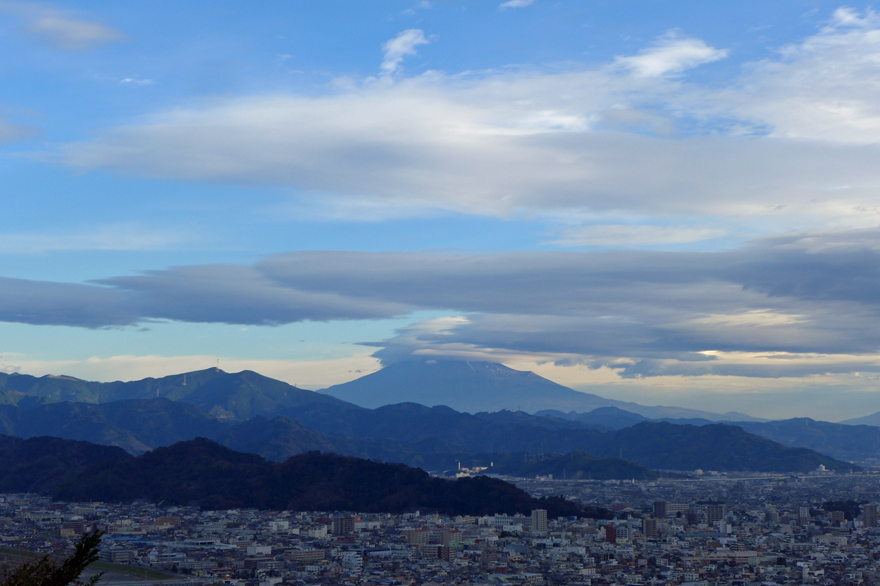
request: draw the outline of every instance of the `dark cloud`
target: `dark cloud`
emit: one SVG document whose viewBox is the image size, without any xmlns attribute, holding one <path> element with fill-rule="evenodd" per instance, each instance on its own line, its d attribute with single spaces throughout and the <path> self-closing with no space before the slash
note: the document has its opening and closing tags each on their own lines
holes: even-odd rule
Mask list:
<svg viewBox="0 0 880 586">
<path fill-rule="evenodd" d="M 383 361 L 399 360 L 415 351 L 454 355 L 501 350 L 509 352 L 555 354 L 593 366 L 612 365 L 627 377 L 666 374 L 752 374 L 759 376 L 790 376 L 796 373 L 871 370 L 857 361 L 780 361 L 758 367 L 718 361 L 704 352 L 777 353 L 851 355 L 878 353 L 880 343 L 880 229 L 845 233 L 802 234 L 758 241 L 737 250 L 709 253 L 653 252 L 569 252 L 480 254 L 309 252 L 280 254 L 251 266 L 219 265 L 180 267 L 82 285 L 3 280 L 4 295 L 0 299 L 0 320 L 93 327 L 125 325 L 158 318 L 188 322 L 269 325 L 311 320 L 377 319 L 406 315 L 417 310 L 448 311 L 468 319 L 413 325 L 391 340 L 374 342 Z"/>
<path fill-rule="evenodd" d="M 38 325 L 58 325 L 91 328 L 131 325 L 143 318 L 127 307 L 124 293 L 112 289 L 80 284 L 41 282 L 0 277 L 0 321 L 23 323 Z"/>
</svg>

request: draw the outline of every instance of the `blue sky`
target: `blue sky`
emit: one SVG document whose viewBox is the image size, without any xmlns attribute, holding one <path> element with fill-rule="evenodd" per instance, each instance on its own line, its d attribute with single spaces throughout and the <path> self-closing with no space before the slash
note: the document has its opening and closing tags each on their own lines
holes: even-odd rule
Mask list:
<svg viewBox="0 0 880 586">
<path fill-rule="evenodd" d="M 880 17 L 867 3 L 447 1 L 426 2 L 128 2 L 0 3 L 0 197 L 7 219 L 0 231 L 0 369 L 38 374 L 61 373 L 104 381 L 155 376 L 217 364 L 231 370 L 250 368 L 311 388 L 321 388 L 414 356 L 499 360 L 582 390 L 629 400 L 771 416 L 854 417 L 877 403 L 880 221 Z"/>
</svg>

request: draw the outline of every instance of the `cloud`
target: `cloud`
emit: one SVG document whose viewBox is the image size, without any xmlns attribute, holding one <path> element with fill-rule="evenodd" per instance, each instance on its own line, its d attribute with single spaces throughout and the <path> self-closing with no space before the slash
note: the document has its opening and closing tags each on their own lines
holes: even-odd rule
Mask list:
<svg viewBox="0 0 880 586">
<path fill-rule="evenodd" d="M 526 7 L 532 4 L 535 0 L 508 0 L 499 5 L 499 10 L 505 10 L 509 8 L 517 8 Z"/>
<path fill-rule="evenodd" d="M 32 127 L 25 125 L 9 123 L 0 119 L 0 143 L 11 142 L 28 139 L 36 135 L 37 131 Z"/>
<path fill-rule="evenodd" d="M 150 79 L 146 79 L 135 77 L 127 77 L 120 80 L 120 83 L 133 85 L 136 86 L 144 86 L 153 85 L 154 81 Z"/>
<path fill-rule="evenodd" d="M 0 233 L 0 254 L 38 254 L 53 251 L 113 250 L 118 251 L 166 250 L 182 243 L 189 239 L 183 234 L 171 231 L 163 231 L 155 232 L 145 231 L 135 224 L 124 224 L 93 227 L 86 231 L 55 234 Z"/>
<path fill-rule="evenodd" d="M 0 10 L 16 14 L 25 22 L 24 31 L 56 47 L 67 50 L 78 51 L 93 49 L 109 43 L 125 40 L 126 36 L 122 31 L 96 22 L 79 18 L 68 11 L 64 11 L 42 4 L 16 2 L 0 2 Z"/>
<path fill-rule="evenodd" d="M 769 218 L 772 223 L 804 228 L 866 227 L 880 222 L 877 130 L 880 126 L 880 31 L 867 16 L 860 26 L 830 26 L 779 53 L 777 58 L 749 64 L 725 86 L 706 89 L 673 74 L 723 54 L 696 38 L 666 36 L 651 48 L 600 67 L 550 71 L 528 70 L 451 75 L 434 72 L 389 83 L 378 81 L 355 82 L 322 97 L 282 94 L 223 99 L 157 113 L 133 125 L 110 130 L 93 140 L 66 145 L 59 158 L 74 168 L 107 170 L 143 177 L 290 187 L 317 206 L 326 201 L 421 215 L 429 209 L 506 217 L 518 213 L 682 217 L 681 225 L 699 223 L 698 217 Z M 408 31 L 389 43 L 387 72 L 393 71 L 423 33 Z"/>
<path fill-rule="evenodd" d="M 386 42 L 383 46 L 384 57 L 380 67 L 381 70 L 384 75 L 390 75 L 396 72 L 405 57 L 411 55 L 415 55 L 417 46 L 430 43 L 421 29 L 409 29 L 402 32 L 396 37 Z"/>
<path fill-rule="evenodd" d="M 638 225 L 599 225 L 584 227 L 571 227 L 560 229 L 550 243 L 562 246 L 600 246 L 625 247 L 647 245 L 679 244 L 696 242 L 718 238 L 725 235 L 724 230 L 702 227 Z"/>
<path fill-rule="evenodd" d="M 209 265 L 180 267 L 80 285 L 3 279 L 0 321 L 95 327 L 123 326 L 154 320 L 270 326 L 295 322 L 403 317 L 422 310 L 447 313 L 449 317 L 411 325 L 393 339 L 364 341 L 380 348 L 374 355 L 386 362 L 411 356 L 520 357 L 611 368 L 628 377 L 699 374 L 777 377 L 852 370 L 880 372 L 880 229 L 862 231 L 806 233 L 761 240 L 736 250 L 707 253 L 637 251 L 466 254 L 406 253 L 298 252 L 273 256 L 253 265 Z"/>
<path fill-rule="evenodd" d="M 653 47 L 644 50 L 635 56 L 623 57 L 618 57 L 615 62 L 618 66 L 630 70 L 637 75 L 645 77 L 658 77 L 671 74 L 676 74 L 703 64 L 709 63 L 726 58 L 728 54 L 727 49 L 717 49 L 710 46 L 702 40 L 694 38 L 685 38 L 675 33 L 670 33 L 659 39 Z"/>
</svg>

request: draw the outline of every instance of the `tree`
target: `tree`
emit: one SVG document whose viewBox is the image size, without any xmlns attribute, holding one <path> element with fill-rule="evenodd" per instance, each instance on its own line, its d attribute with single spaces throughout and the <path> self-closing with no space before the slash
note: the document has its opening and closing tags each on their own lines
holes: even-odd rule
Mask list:
<svg viewBox="0 0 880 586">
<path fill-rule="evenodd" d="M 104 573 L 100 573 L 83 583 L 77 581 L 84 569 L 98 558 L 98 550 L 103 533 L 98 531 L 85 535 L 76 543 L 74 553 L 59 564 L 46 555 L 34 563 L 28 563 L 21 566 L 2 580 L 1 586 L 64 586 L 74 583 L 84 586 L 94 586 Z"/>
</svg>

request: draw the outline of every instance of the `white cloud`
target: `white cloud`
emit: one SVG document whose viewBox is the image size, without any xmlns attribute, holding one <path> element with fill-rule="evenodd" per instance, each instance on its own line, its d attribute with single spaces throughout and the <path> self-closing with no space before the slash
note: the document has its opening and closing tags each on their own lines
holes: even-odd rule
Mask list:
<svg viewBox="0 0 880 586">
<path fill-rule="evenodd" d="M 396 37 L 386 42 L 383 46 L 384 59 L 381 64 L 381 70 L 383 74 L 388 75 L 395 73 L 406 56 L 415 55 L 417 46 L 430 43 L 421 29 L 409 29 L 402 32 Z"/>
<path fill-rule="evenodd" d="M 621 247 L 651 245 L 664 245 L 697 242 L 721 237 L 725 235 L 724 230 L 704 227 L 640 225 L 599 225 L 597 226 L 587 226 L 569 227 L 559 230 L 554 239 L 549 243 L 565 246 L 606 246 Z"/>
<path fill-rule="evenodd" d="M 759 218 L 798 229 L 821 227 L 863 227 L 880 224 L 880 144 L 880 24 L 875 17 L 844 13 L 815 35 L 782 50 L 777 58 L 748 65 L 721 90 L 700 87 L 672 74 L 725 55 L 701 40 L 667 35 L 651 48 L 601 67 L 551 71 L 510 71 L 452 76 L 434 72 L 395 82 L 350 82 L 327 96 L 263 95 L 222 100 L 158 113 L 136 125 L 115 129 L 89 142 L 69 145 L 61 155 L 69 165 L 84 168 L 103 168 L 149 177 L 280 185 L 296 188 L 302 200 L 333 203 L 332 215 L 345 200 L 382 211 L 375 218 L 437 210 L 504 216 L 518 212 L 550 214 L 595 213 L 618 217 L 683 216 L 682 225 L 693 225 L 700 216 Z M 425 35 L 414 29 L 389 42 L 386 73 L 392 72 Z M 600 237 L 639 240 L 651 238 L 695 240 L 703 236 L 694 231 L 622 233 L 620 228 L 605 228 Z"/>
<path fill-rule="evenodd" d="M 760 61 L 750 66 L 738 85 L 716 95 L 716 106 L 774 137 L 856 144 L 876 144 L 880 126 L 880 16 L 870 11 L 861 16 L 849 9 L 836 10 L 833 21 L 818 33 L 802 42 L 781 48 L 778 59 Z"/>
<path fill-rule="evenodd" d="M 113 42 L 124 40 L 126 36 L 122 31 L 96 22 L 80 18 L 68 11 L 60 10 L 44 4 L 4 1 L 0 5 L 0 10 L 16 14 L 25 22 L 24 31 L 37 37 L 61 49 L 77 51 L 92 49 Z"/>
<path fill-rule="evenodd" d="M 84 50 L 94 48 L 112 42 L 124 39 L 125 35 L 119 30 L 97 23 L 80 20 L 76 20 L 53 16 L 37 18 L 27 27 L 27 31 L 44 38 L 63 49 L 76 50 Z"/>
<path fill-rule="evenodd" d="M 673 33 L 660 38 L 654 46 L 644 50 L 635 56 L 623 57 L 618 57 L 615 62 L 620 67 L 631 70 L 637 75 L 645 77 L 658 77 L 670 74 L 676 74 L 700 65 L 713 62 L 727 57 L 728 53 L 727 49 L 717 49 L 710 46 L 701 39 L 691 38 L 685 38 Z"/>
<path fill-rule="evenodd" d="M 499 10 L 505 10 L 509 8 L 519 8 L 528 6 L 532 4 L 535 0 L 508 0 L 499 5 Z"/>
<path fill-rule="evenodd" d="M 144 86 L 153 85 L 154 81 L 150 79 L 146 79 L 135 77 L 127 77 L 120 80 L 120 83 L 132 85 L 137 86 Z"/>
</svg>

